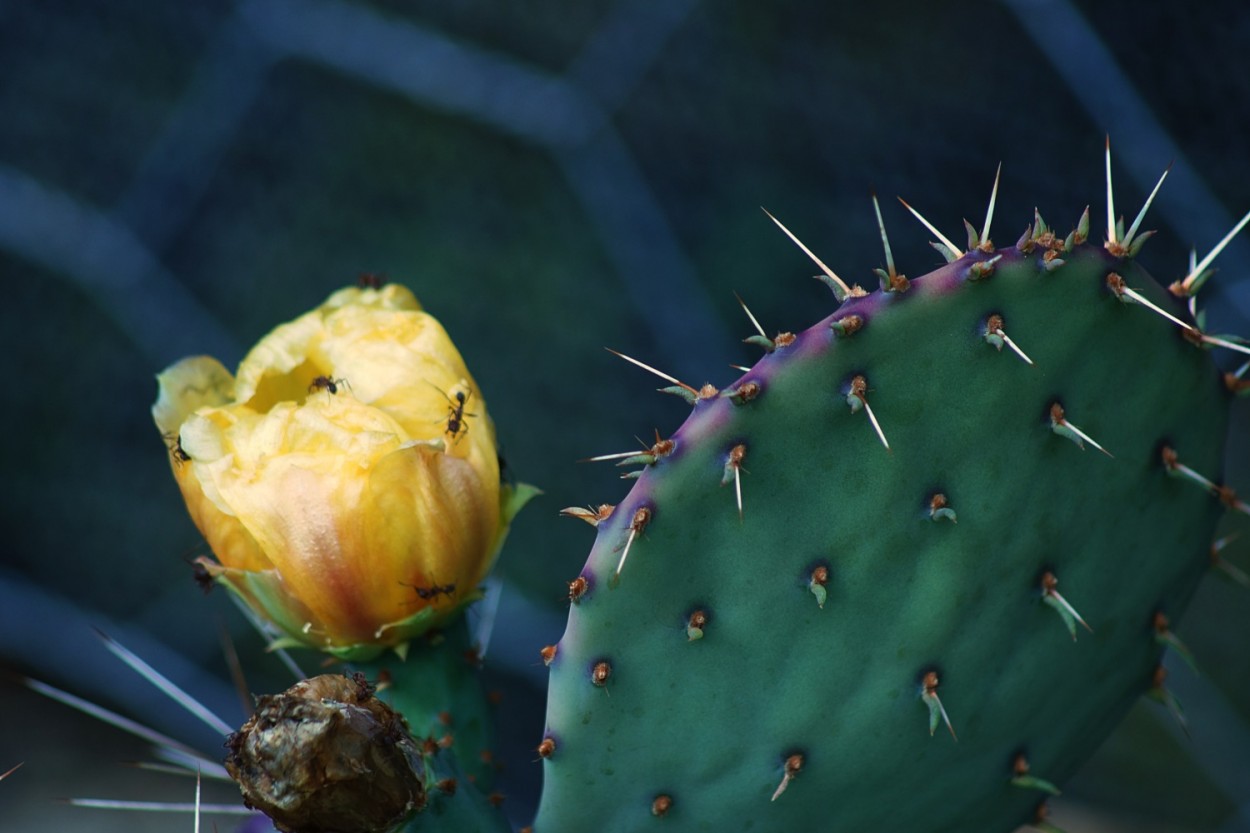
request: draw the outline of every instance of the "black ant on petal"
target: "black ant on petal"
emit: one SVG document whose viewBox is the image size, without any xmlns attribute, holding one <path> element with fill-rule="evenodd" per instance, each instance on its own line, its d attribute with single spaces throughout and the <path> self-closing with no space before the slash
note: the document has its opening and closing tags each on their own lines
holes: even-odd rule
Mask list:
<svg viewBox="0 0 1250 833">
<path fill-rule="evenodd" d="M 477 417 L 476 413 L 466 413 L 465 409 L 467 401 L 473 395 L 471 388 L 466 392 L 462 390 L 456 390 L 453 395 L 449 395 L 432 383 L 426 382 L 439 391 L 448 401 L 448 411 L 446 419 L 446 433 L 450 435 L 454 444 L 460 436 L 468 431 L 469 427 L 465 417 Z"/>
<path fill-rule="evenodd" d="M 445 595 L 450 596 L 455 592 L 456 586 L 455 582 L 443 585 L 433 584 L 426 586 L 414 585 L 400 582 L 401 585 L 412 588 L 420 599 L 426 601 L 436 600 L 439 595 Z"/>
<path fill-rule="evenodd" d="M 176 466 L 181 466 L 182 464 L 191 460 L 190 456 L 181 445 L 181 439 L 180 434 L 175 433 L 163 435 L 169 449 L 170 454 Z"/>
<path fill-rule="evenodd" d="M 320 390 L 325 390 L 332 395 L 337 395 L 340 386 L 350 389 L 350 385 L 345 378 L 341 378 L 335 379 L 325 375 L 317 375 L 308 386 L 309 393 Z"/>
</svg>

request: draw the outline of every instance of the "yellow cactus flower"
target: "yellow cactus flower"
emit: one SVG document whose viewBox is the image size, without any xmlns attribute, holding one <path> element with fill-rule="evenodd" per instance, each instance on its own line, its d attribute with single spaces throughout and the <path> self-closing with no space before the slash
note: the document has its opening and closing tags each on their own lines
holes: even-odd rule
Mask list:
<svg viewBox="0 0 1250 833">
<path fill-rule="evenodd" d="M 536 490 L 501 485 L 494 430 L 481 394 L 446 332 L 405 287 L 392 284 L 383 287 L 341 289 L 315 310 L 276 328 L 247 354 L 234 377 L 217 360 L 203 356 L 184 359 L 158 375 L 159 396 L 151 411 L 157 426 L 170 445 L 172 469 L 191 516 L 218 560 L 200 559 L 209 572 L 284 634 L 278 643 L 311 645 L 346 659 L 367 659 L 448 620 L 480 594 L 478 587 L 489 570 L 513 515 Z"/>
</svg>

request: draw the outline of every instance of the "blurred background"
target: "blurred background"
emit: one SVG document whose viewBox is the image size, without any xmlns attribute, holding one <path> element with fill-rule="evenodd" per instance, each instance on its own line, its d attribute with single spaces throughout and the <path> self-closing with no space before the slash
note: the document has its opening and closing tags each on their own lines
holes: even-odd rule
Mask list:
<svg viewBox="0 0 1250 833">
<path fill-rule="evenodd" d="M 0 353 L 9 358 L 0 392 L 7 427 L 0 492 L 0 668 L 0 772 L 25 761 L 0 787 L 0 830 L 190 831 L 191 818 L 64 807 L 58 796 L 191 801 L 194 782 L 124 765 L 149 756 L 143 743 L 22 687 L 22 674 L 52 683 L 219 755 L 221 737 L 174 706 L 103 649 L 93 627 L 121 640 L 235 726 L 246 708 L 230 683 L 224 644 L 235 646 L 253 692 L 279 691 L 292 681 L 221 592 L 202 596 L 186 562 L 204 550 L 168 472 L 167 452 L 148 415 L 158 370 L 189 353 L 211 353 L 231 367 L 258 337 L 368 271 L 408 284 L 453 335 L 488 400 L 511 472 L 547 492 L 518 518 L 500 564 L 499 624 L 487 656 L 491 685 L 502 690 L 502 786 L 515 819 L 526 820 L 538 791 L 544 677 L 537 650 L 561 635 L 565 590 L 593 541 L 588 527 L 555 517 L 563 506 L 616 501 L 626 491 L 613 468 L 574 462 L 677 427 L 689 407 L 652 391 L 660 381 L 604 352 L 614 347 L 694 385 L 724 383 L 759 351 L 739 342 L 752 332 L 731 292 L 740 293 L 767 331 L 802 328 L 834 308 L 812 265 L 759 211 L 765 205 L 846 279 L 870 285 L 883 257 L 868 195 L 878 192 L 900 270 L 915 277 L 940 263 L 927 234 L 893 199 L 900 194 L 960 244 L 963 216 L 980 225 L 997 163 L 1003 163 L 994 239 L 1012 243 L 1037 209 L 1064 234 L 1088 203 L 1101 236 L 1104 135 L 1112 137 L 1117 207 L 1131 218 L 1166 165 L 1173 167 L 1145 225 L 1160 230 L 1141 258 L 1165 282 L 1183 276 L 1191 245 L 1203 256 L 1250 206 L 1250 14 L 1241 0 L 1194 4 L 1056 0 L 824 2 L 381 0 L 0 1 Z M 1190 712 L 1192 742 L 1153 703 L 1140 706 L 1054 805 L 1054 821 L 1069 831 L 1250 832 L 1249 593 L 1212 578 L 1179 629 L 1206 672 L 1177 667 L 1170 681 Z M 1250 232 L 1228 247 L 1205 298 L 1211 330 L 1250 334 Z M 1250 490 L 1249 421 L 1241 408 L 1228 482 Z M 205 800 L 236 801 L 229 784 L 210 788 Z M 1250 564 L 1244 539 L 1226 551 L 1233 563 Z"/>
</svg>

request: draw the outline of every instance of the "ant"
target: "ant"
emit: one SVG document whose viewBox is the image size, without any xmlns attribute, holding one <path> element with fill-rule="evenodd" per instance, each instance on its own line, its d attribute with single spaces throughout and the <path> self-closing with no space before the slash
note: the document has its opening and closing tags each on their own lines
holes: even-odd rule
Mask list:
<svg viewBox="0 0 1250 833">
<path fill-rule="evenodd" d="M 180 434 L 166 434 L 162 436 L 167 442 L 171 456 L 176 466 L 181 466 L 182 464 L 191 460 L 190 455 L 182 448 Z"/>
<path fill-rule="evenodd" d="M 465 412 L 466 403 L 472 395 L 471 389 L 467 392 L 460 390 L 456 390 L 453 396 L 449 396 L 439 388 L 431 383 L 427 382 L 444 396 L 448 402 L 448 412 L 446 420 L 446 433 L 451 435 L 453 443 L 457 440 L 462 433 L 467 433 L 469 426 L 464 417 L 476 417 L 478 414 Z"/>
<path fill-rule="evenodd" d="M 445 584 L 446 585 L 433 584 L 427 587 L 412 585 L 400 582 L 401 585 L 412 588 L 420 599 L 427 601 L 434 600 L 440 595 L 445 595 L 449 596 L 455 592 L 456 587 L 455 583 Z"/>
<path fill-rule="evenodd" d="M 497 460 L 501 481 L 514 485 L 514 481 L 511 470 L 502 452 L 497 449 L 496 452 Z"/>
<path fill-rule="evenodd" d="M 336 395 L 340 386 L 344 386 L 350 389 L 350 384 L 344 378 L 334 379 L 324 375 L 317 375 L 308 386 L 308 391 L 325 390 L 332 395 Z"/>
<path fill-rule="evenodd" d="M 194 580 L 197 585 L 204 594 L 208 594 L 213 588 L 215 584 L 215 579 L 202 562 L 198 561 L 191 562 L 192 571 Z"/>
</svg>

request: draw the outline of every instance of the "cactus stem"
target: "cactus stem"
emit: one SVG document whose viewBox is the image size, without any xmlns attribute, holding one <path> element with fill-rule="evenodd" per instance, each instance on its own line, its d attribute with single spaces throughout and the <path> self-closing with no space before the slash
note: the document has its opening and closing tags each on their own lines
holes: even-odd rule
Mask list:
<svg viewBox="0 0 1250 833">
<path fill-rule="evenodd" d="M 1053 572 L 1046 571 L 1041 578 L 1042 596 L 1044 602 L 1059 612 L 1072 637 L 1073 641 L 1076 641 L 1076 624 L 1078 623 L 1092 634 L 1094 632 L 1091 626 L 1083 619 L 1075 609 L 1056 589 L 1058 580 Z"/>
<path fill-rule="evenodd" d="M 567 507 L 559 511 L 560 516 L 577 518 L 582 520 L 594 527 L 598 527 L 601 522 L 610 518 L 615 507 L 611 504 L 602 504 L 597 507 Z"/>
<path fill-rule="evenodd" d="M 1152 625 L 1155 632 L 1155 639 L 1163 647 L 1173 649 L 1195 673 L 1198 673 L 1197 665 L 1189 649 L 1170 629 L 1170 623 L 1168 617 L 1161 611 L 1156 611 L 1152 620 Z"/>
<path fill-rule="evenodd" d="M 1248 211 L 1214 248 L 1199 263 L 1193 264 L 1193 256 L 1191 256 L 1191 267 L 1186 277 L 1170 288 L 1177 296 L 1194 296 L 1212 273 L 1207 273 L 1207 268 L 1232 239 L 1250 222 L 1250 211 Z"/>
<path fill-rule="evenodd" d="M 761 206 L 761 210 L 820 268 L 827 283 L 834 292 L 836 299 L 840 302 L 849 297 L 861 297 L 867 294 L 859 285 L 849 286 L 773 215 Z"/>
<path fill-rule="evenodd" d="M 940 242 L 949 252 L 947 256 L 948 262 L 955 260 L 963 256 L 964 252 L 944 235 L 940 231 L 913 207 L 900 197 L 898 197 L 900 203 L 910 212 L 933 234 L 937 237 Z"/>
<path fill-rule="evenodd" d="M 985 330 L 983 337 L 986 342 L 1000 351 L 1005 343 L 1013 352 L 1030 366 L 1035 365 L 1032 359 L 1005 333 L 1003 316 L 996 313 L 991 315 L 986 319 Z"/>
<path fill-rule="evenodd" d="M 1085 441 L 1106 455 L 1114 459 L 1114 456 L 1078 427 L 1066 419 L 1064 409 L 1060 403 L 1056 402 L 1051 405 L 1050 418 L 1053 432 L 1070 440 L 1083 450 Z"/>
<path fill-rule="evenodd" d="M 651 812 L 654 817 L 664 817 L 672 807 L 673 799 L 668 794 L 660 794 L 655 797 L 651 805 Z"/>
<path fill-rule="evenodd" d="M 643 532 L 651 518 L 651 510 L 644 506 L 635 511 L 629 526 L 629 533 L 623 548 L 622 554 L 614 574 L 614 580 L 618 580 L 632 545 L 637 536 Z"/>
<path fill-rule="evenodd" d="M 891 249 L 876 194 L 872 193 L 872 200 L 886 259 L 887 269 L 883 270 L 877 269 L 873 271 L 879 276 L 882 291 L 894 291 L 903 292 L 910 286 L 905 276 L 899 274 L 896 270 Z"/>
<path fill-rule="evenodd" d="M 1176 720 L 1187 737 L 1191 737 L 1187 719 L 1184 714 L 1183 709 L 1177 697 L 1165 685 L 1168 672 L 1164 666 L 1159 664 L 1153 673 L 1151 687 L 1148 692 L 1149 697 L 1165 706 Z"/>
<path fill-rule="evenodd" d="M 741 483 L 741 464 L 746 452 L 746 445 L 740 442 L 731 449 L 724 467 L 724 472 L 721 483 L 722 487 L 728 483 L 732 473 L 735 489 L 735 494 L 740 523 L 744 517 Z"/>
<path fill-rule="evenodd" d="M 1026 757 L 1022 752 L 1014 759 L 1012 768 L 1013 776 L 1008 782 L 1013 786 L 1024 789 L 1033 789 L 1048 793 L 1055 796 L 1061 795 L 1061 791 L 1052 783 L 1046 780 L 1030 774 L 1030 767 Z"/>
<path fill-rule="evenodd" d="M 770 801 L 775 801 L 785 792 L 788 787 L 790 782 L 797 776 L 802 769 L 804 764 L 804 756 L 799 753 L 794 753 L 787 757 L 784 764 L 784 770 L 782 779 L 771 797 Z"/>
<path fill-rule="evenodd" d="M 929 707 L 929 726 L 931 738 L 934 735 L 939 722 L 944 722 L 954 740 L 958 743 L 958 738 L 947 713 L 937 693 L 939 679 L 936 671 L 927 671 L 923 679 L 921 695 L 922 700 Z"/>
<path fill-rule="evenodd" d="M 857 375 L 852 379 L 849 392 L 847 395 L 846 400 L 853 414 L 862 408 L 867 414 L 874 430 L 888 452 L 890 447 L 881 427 L 866 398 L 867 390 L 867 381 L 863 375 Z"/>
<path fill-rule="evenodd" d="M 607 351 L 677 386 L 679 394 L 692 404 L 702 399 L 714 398 L 719 392 L 713 386 L 705 384 L 701 389 L 697 390 L 691 386 L 638 360 L 610 348 L 604 347 Z M 671 389 L 660 389 L 665 392 L 670 392 Z"/>
<path fill-rule="evenodd" d="M 984 225 L 979 237 L 978 249 L 987 253 L 993 251 L 993 245 L 990 239 L 990 233 L 995 207 L 1001 172 L 1001 161 L 998 165 L 987 209 Z"/>
</svg>

